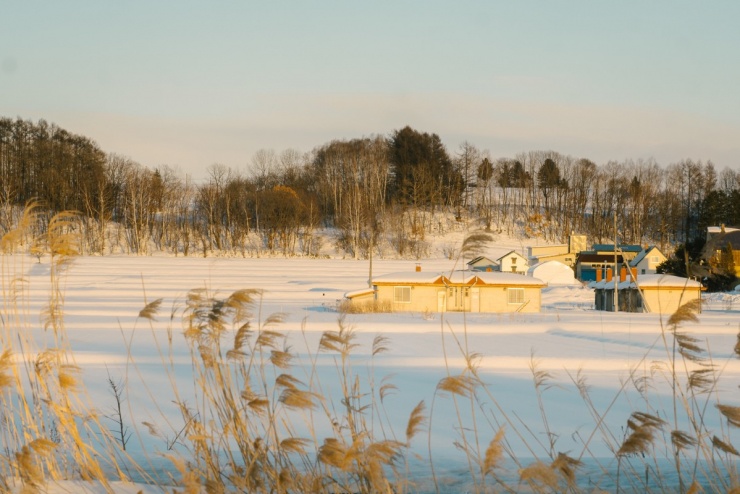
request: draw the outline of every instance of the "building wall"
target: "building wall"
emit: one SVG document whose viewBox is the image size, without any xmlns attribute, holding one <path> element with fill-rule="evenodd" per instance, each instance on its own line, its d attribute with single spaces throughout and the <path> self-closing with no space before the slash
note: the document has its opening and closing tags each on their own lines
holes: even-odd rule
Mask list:
<svg viewBox="0 0 740 494">
<path fill-rule="evenodd" d="M 650 313 L 672 314 L 682 305 L 694 299 L 701 299 L 701 292 L 697 289 L 690 289 L 684 290 L 680 287 L 663 287 L 659 288 L 649 287 L 643 287 L 643 293 L 649 309 Z"/>
<path fill-rule="evenodd" d="M 508 287 L 492 286 L 453 286 L 447 287 L 443 285 L 377 285 L 377 301 L 390 301 L 393 312 L 428 312 L 455 311 L 500 313 L 515 312 L 522 306 L 521 312 L 541 312 L 541 287 L 524 287 L 523 304 L 508 302 Z M 395 286 L 410 286 L 410 302 L 404 303 L 394 302 Z"/>
<path fill-rule="evenodd" d="M 541 308 L 541 288 L 537 288 L 523 287 L 524 293 L 524 304 L 510 304 L 508 301 L 508 292 L 509 288 L 520 288 L 518 287 L 490 287 L 482 286 L 480 289 L 480 312 L 503 313 L 515 312 L 521 308 L 521 312 L 525 313 L 540 312 Z"/>
<path fill-rule="evenodd" d="M 532 265 L 549 261 L 557 261 L 562 263 L 572 268 L 575 266 L 576 255 L 572 253 L 567 253 L 563 254 L 550 256 L 542 256 L 533 260 L 537 262 L 531 262 Z"/>
<path fill-rule="evenodd" d="M 500 259 L 500 271 L 502 272 L 509 273 L 514 272 L 518 274 L 526 274 L 528 267 L 528 263 L 527 259 L 515 253 L 512 253 Z"/>
<path fill-rule="evenodd" d="M 536 246 L 528 247 L 528 253 L 529 257 L 533 257 L 537 258 L 543 256 L 564 255 L 568 253 L 569 245 L 554 245 L 552 246 Z"/>
<path fill-rule="evenodd" d="M 661 253 L 656 251 L 651 251 L 635 266 L 638 274 L 655 274 L 657 266 L 666 260 L 665 256 Z"/>
<path fill-rule="evenodd" d="M 377 285 L 377 300 L 382 301 L 389 301 L 394 312 L 438 312 L 438 293 L 446 293 L 446 289 L 444 285 L 400 285 Z M 410 288 L 410 300 L 408 303 L 404 302 L 395 302 L 394 298 L 396 286 L 406 286 Z"/>
<path fill-rule="evenodd" d="M 571 235 L 569 238 L 569 253 L 574 254 L 587 250 L 587 235 Z"/>
</svg>

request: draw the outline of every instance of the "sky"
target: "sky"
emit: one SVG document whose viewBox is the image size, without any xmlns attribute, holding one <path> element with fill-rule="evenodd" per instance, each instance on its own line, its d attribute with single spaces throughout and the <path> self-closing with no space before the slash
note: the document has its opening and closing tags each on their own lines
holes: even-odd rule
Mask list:
<svg viewBox="0 0 740 494">
<path fill-rule="evenodd" d="M 274 2 L 228 1 L 211 2 L 13 1 L 0 2 L 0 116 L 35 121 L 42 119 L 95 140 L 104 151 L 126 156 L 148 167 L 169 166 L 200 181 L 215 163 L 248 172 L 255 151 L 295 149 L 305 153 L 332 140 L 389 134 L 405 126 L 439 135 L 451 155 L 466 141 L 498 158 L 536 150 L 551 150 L 600 163 L 653 158 L 663 167 L 683 159 L 711 160 L 718 169 L 740 169 L 740 55 L 739 2 L 477 1 Z"/>
</svg>

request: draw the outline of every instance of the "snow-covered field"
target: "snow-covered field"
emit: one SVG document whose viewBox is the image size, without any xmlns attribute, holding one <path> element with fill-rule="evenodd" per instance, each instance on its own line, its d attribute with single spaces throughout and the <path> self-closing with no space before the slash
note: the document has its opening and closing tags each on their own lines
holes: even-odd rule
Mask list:
<svg viewBox="0 0 740 494">
<path fill-rule="evenodd" d="M 479 410 L 489 410 L 499 423 L 476 423 L 478 437 L 486 444 L 502 424 L 508 431 L 512 448 L 520 457 L 546 456 L 546 427 L 555 439 L 555 449 L 575 457 L 614 457 L 609 445 L 597 437 L 587 441 L 598 427 L 573 382 L 579 374 L 586 377 L 595 408 L 615 435 L 623 433 L 630 413 L 636 410 L 666 412 L 671 408 L 667 361 L 671 358 L 662 339 L 667 317 L 652 314 L 610 313 L 592 311 L 593 293 L 584 287 L 545 288 L 541 314 L 352 314 L 344 321 L 356 329 L 358 347 L 353 354 L 353 365 L 360 375 L 369 375 L 373 339 L 378 335 L 388 336 L 388 351 L 372 358 L 374 380 L 391 379 L 398 390 L 386 399 L 392 425 L 403 433 L 410 412 L 419 401 L 432 402 L 440 379 L 462 371 L 465 350 L 480 355 L 479 368 L 489 394 L 483 395 Z M 335 366 L 334 356 L 317 352 L 321 332 L 337 329 L 340 315 L 334 308 L 345 292 L 368 286 L 368 261 L 330 259 L 119 257 L 77 257 L 62 279 L 66 331 L 92 403 L 104 412 L 114 404 L 107 379 L 126 380 L 124 422 L 134 433 L 128 447 L 133 456 L 156 456 L 165 448 L 162 439 L 148 434 L 142 422 L 162 424 L 165 417 L 175 423 L 179 419 L 170 382 L 163 370 L 163 358 L 156 346 L 166 340 L 167 327 L 175 327 L 174 354 L 164 360 L 174 363 L 175 380 L 184 396 L 192 387 L 190 352 L 182 337 L 180 318 L 188 290 L 199 289 L 225 296 L 237 289 L 254 288 L 265 290 L 254 319 L 261 320 L 278 311 L 286 316 L 276 329 L 289 333 L 288 343 L 304 362 L 316 357 L 324 393 L 328 393 Z M 710 424 L 719 428 L 721 420 L 712 406 L 717 402 L 739 404 L 740 364 L 733 352 L 740 326 L 740 294 L 722 294 L 710 297 L 697 323 L 686 323 L 683 328 L 697 338 L 722 373 L 716 392 L 708 397 Z M 413 449 L 426 459 L 430 454 L 444 476 L 465 462 L 454 444 L 461 437 L 453 399 L 437 392 L 429 442 L 420 438 Z M 48 301 L 50 281 L 49 259 L 5 257 L 5 276 L 22 274 L 27 280 L 27 312 L 34 323 L 34 333 L 41 345 L 52 345 L 51 333 L 36 319 Z M 414 270 L 416 261 L 374 260 L 373 275 Z M 538 403 L 530 365 L 552 374 Z M 149 301 L 164 300 L 154 322 L 137 317 Z M 445 259 L 421 261 L 422 270 L 449 271 L 454 263 Z M 119 485 L 118 492 L 160 492 L 152 487 Z M 642 393 L 636 388 L 648 379 L 650 384 Z M 525 435 L 517 441 L 513 426 Z M 473 426 L 473 416 L 462 418 Z M 545 427 L 541 406 L 547 414 Z"/>
</svg>

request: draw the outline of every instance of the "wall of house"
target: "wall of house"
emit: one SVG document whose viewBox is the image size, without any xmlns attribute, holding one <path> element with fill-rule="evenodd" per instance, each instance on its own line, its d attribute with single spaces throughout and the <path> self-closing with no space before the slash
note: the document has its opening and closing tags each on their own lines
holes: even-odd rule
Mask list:
<svg viewBox="0 0 740 494">
<path fill-rule="evenodd" d="M 680 287 L 662 287 L 658 288 L 650 287 L 643 287 L 643 292 L 645 300 L 651 313 L 670 314 L 674 313 L 680 306 L 692 300 L 701 298 L 701 292 L 697 289 L 690 289 L 684 290 Z"/>
<path fill-rule="evenodd" d="M 527 260 L 521 256 L 512 254 L 505 257 L 500 260 L 500 271 L 508 273 L 514 272 L 518 274 L 525 274 L 529 266 Z"/>
<path fill-rule="evenodd" d="M 395 285 L 398 286 L 410 286 L 410 302 L 407 303 L 403 302 L 399 303 L 394 301 L 395 286 L 387 285 L 378 285 L 377 290 L 377 296 L 378 300 L 390 302 L 393 312 L 438 312 L 439 297 L 439 293 L 447 294 L 445 285 Z"/>
<path fill-rule="evenodd" d="M 441 308 L 446 311 L 462 311 L 502 313 L 515 312 L 523 305 L 521 312 L 541 312 L 541 288 L 524 287 L 524 298 L 525 304 L 508 304 L 507 287 L 480 286 L 470 287 L 446 287 L 442 285 L 410 285 L 410 303 L 399 303 L 394 301 L 395 286 L 387 285 L 377 285 L 377 299 L 381 301 L 389 301 L 394 312 L 439 312 Z"/>
<path fill-rule="evenodd" d="M 638 274 L 655 274 L 658 265 L 665 261 L 665 257 L 658 255 L 648 255 L 638 263 L 636 267 Z M 657 257 L 657 261 L 652 258 Z"/>
<path fill-rule="evenodd" d="M 504 313 L 515 312 L 521 308 L 521 312 L 525 313 L 540 312 L 541 308 L 541 288 L 524 287 L 524 302 L 523 307 L 519 304 L 508 304 L 508 298 L 507 287 L 492 287 L 480 286 L 480 312 Z"/>
</svg>

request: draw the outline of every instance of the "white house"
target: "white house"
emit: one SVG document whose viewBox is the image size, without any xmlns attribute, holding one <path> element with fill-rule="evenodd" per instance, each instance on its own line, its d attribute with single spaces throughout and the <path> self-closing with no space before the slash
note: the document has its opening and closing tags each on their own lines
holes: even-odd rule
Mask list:
<svg viewBox="0 0 740 494">
<path fill-rule="evenodd" d="M 499 270 L 503 273 L 513 273 L 525 275 L 529 267 L 528 259 L 519 254 L 515 251 L 511 251 L 496 260 L 500 267 Z"/>
<path fill-rule="evenodd" d="M 666 261 L 665 255 L 655 246 L 650 246 L 652 247 L 645 248 L 629 263 L 631 268 L 636 268 L 638 275 L 655 274 L 658 265 Z"/>
</svg>

